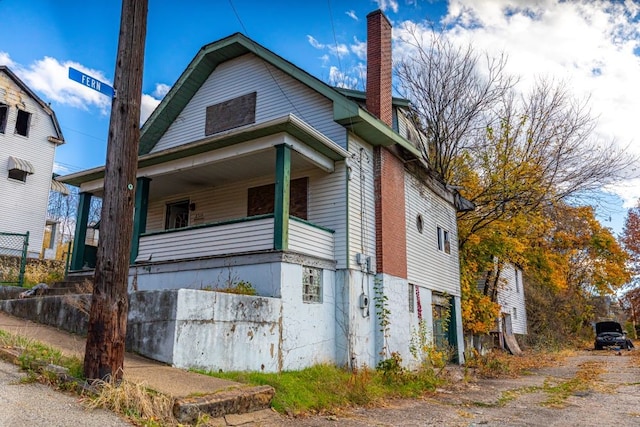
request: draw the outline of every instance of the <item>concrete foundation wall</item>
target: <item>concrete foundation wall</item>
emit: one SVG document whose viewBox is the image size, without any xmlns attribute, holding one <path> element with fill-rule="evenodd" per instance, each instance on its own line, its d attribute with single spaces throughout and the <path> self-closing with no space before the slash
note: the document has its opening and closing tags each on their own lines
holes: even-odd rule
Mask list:
<svg viewBox="0 0 640 427">
<path fill-rule="evenodd" d="M 182 289 L 177 292 L 177 307 L 175 323 L 175 332 L 173 365 L 177 367 L 228 371 L 232 370 L 278 372 L 282 366 L 281 355 L 282 326 L 281 317 L 282 305 L 280 299 Z"/>
</svg>

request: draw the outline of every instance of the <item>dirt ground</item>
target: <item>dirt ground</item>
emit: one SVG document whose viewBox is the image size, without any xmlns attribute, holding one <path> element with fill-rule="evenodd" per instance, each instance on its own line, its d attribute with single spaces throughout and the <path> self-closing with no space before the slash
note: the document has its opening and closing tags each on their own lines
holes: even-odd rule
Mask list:
<svg viewBox="0 0 640 427">
<path fill-rule="evenodd" d="M 599 426 L 607 425 L 624 426 L 640 426 L 640 350 L 616 352 L 612 350 L 592 351 L 580 351 L 562 361 L 559 365 L 539 370 L 528 375 L 513 379 L 484 379 L 469 381 L 459 381 L 429 397 L 417 400 L 401 400 L 391 401 L 383 408 L 359 408 L 337 416 L 322 416 L 306 418 L 270 420 L 269 425 L 315 427 L 333 426 L 348 427 L 373 426 Z"/>
</svg>

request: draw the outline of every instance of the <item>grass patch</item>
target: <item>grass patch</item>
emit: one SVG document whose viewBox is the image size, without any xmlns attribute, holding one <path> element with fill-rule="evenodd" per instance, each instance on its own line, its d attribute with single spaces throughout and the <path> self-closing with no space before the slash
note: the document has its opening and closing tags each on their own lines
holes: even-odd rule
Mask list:
<svg viewBox="0 0 640 427">
<path fill-rule="evenodd" d="M 480 378 L 514 378 L 530 374 L 535 370 L 540 369 L 544 367 L 556 365 L 575 352 L 566 350 L 558 352 L 534 351 L 528 351 L 519 356 L 514 356 L 502 350 L 493 350 L 484 355 L 480 355 L 477 351 L 473 350 L 471 354 L 467 356 L 467 360 L 465 366 L 465 370 L 472 370 L 475 375 Z"/>
<path fill-rule="evenodd" d="M 65 356 L 58 350 L 27 338 L 0 330 L 0 346 L 16 348 L 22 352 L 19 357 L 20 367 L 29 372 L 38 371 L 40 367 L 51 364 L 63 367 L 68 369 L 70 375 L 76 378 L 82 378 L 83 374 L 83 363 L 79 358 L 71 356 Z"/>
<path fill-rule="evenodd" d="M 272 404 L 273 408 L 279 412 L 294 416 L 306 413 L 333 413 L 347 407 L 376 405 L 389 398 L 402 398 L 419 397 L 441 385 L 444 381 L 431 369 L 412 371 L 401 370 L 390 375 L 386 372 L 367 368 L 350 371 L 326 364 L 321 364 L 299 371 L 288 371 L 280 373 L 239 372 L 200 372 L 208 375 L 254 385 L 271 385 L 276 391 Z"/>
<path fill-rule="evenodd" d="M 554 385 L 550 381 L 546 381 L 542 389 L 547 393 L 548 397 L 543 403 L 544 406 L 557 407 L 564 407 L 566 400 L 572 395 L 579 392 L 587 392 L 596 388 L 599 375 L 605 371 L 598 362 L 585 362 L 580 365 L 575 377 L 566 381 L 562 381 Z"/>
<path fill-rule="evenodd" d="M 174 401 L 167 396 L 148 389 L 140 384 L 124 381 L 118 383 L 112 382 L 98 381 L 93 384 L 97 391 L 96 395 L 83 399 L 87 406 L 92 409 L 99 408 L 107 409 L 124 416 L 138 425 L 150 427 L 161 426 L 178 426 L 172 412 Z"/>
<path fill-rule="evenodd" d="M 119 384 L 108 382 L 98 381 L 93 384 L 96 395 L 83 395 L 82 401 L 88 408 L 103 408 L 108 409 L 131 420 L 134 424 L 147 427 L 174 426 L 180 425 L 172 415 L 173 400 L 166 396 L 155 392 L 139 384 L 123 381 Z M 67 369 L 70 377 L 83 381 L 83 361 L 76 357 L 65 356 L 59 351 L 36 341 L 0 330 L 0 347 L 14 348 L 21 351 L 18 359 L 19 365 L 28 374 L 19 381 L 25 383 L 39 382 L 49 384 L 66 391 L 78 392 L 77 383 L 61 380 L 56 373 L 43 368 L 50 364 L 59 366 Z"/>
</svg>

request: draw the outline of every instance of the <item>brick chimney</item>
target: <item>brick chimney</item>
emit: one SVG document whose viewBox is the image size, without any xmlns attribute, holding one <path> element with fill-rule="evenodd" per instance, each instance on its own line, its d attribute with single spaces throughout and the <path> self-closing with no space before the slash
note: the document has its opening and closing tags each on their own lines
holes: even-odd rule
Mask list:
<svg viewBox="0 0 640 427">
<path fill-rule="evenodd" d="M 375 225 L 376 229 L 376 268 L 378 272 L 401 278 L 407 278 L 405 198 L 404 183 L 405 170 L 403 162 L 386 147 L 376 146 L 374 150 Z M 391 24 L 382 11 L 377 10 L 367 15 L 367 71 L 366 104 L 367 110 L 389 126 L 393 128 L 392 97 L 392 71 Z"/>
<path fill-rule="evenodd" d="M 380 9 L 367 14 L 367 72 L 366 95 L 366 109 L 392 128 L 392 72 L 391 25 L 388 19 Z"/>
</svg>

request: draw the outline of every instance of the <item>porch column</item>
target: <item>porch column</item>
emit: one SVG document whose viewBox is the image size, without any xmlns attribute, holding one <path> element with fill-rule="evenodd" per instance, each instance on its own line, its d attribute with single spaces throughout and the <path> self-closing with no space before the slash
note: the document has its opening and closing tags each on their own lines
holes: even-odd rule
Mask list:
<svg viewBox="0 0 640 427">
<path fill-rule="evenodd" d="M 457 323 L 456 298 L 452 295 L 449 300 L 449 308 L 450 306 L 448 337 L 449 344 L 455 349 L 455 353 L 454 353 L 451 361 L 455 363 L 459 363 L 459 353 L 458 349 L 459 343 L 458 344 Z"/>
<path fill-rule="evenodd" d="M 88 223 L 90 205 L 92 196 L 90 193 L 83 192 L 79 194 L 79 201 L 74 238 L 74 244 L 70 268 L 72 270 L 81 270 L 84 264 L 85 242 Z"/>
<path fill-rule="evenodd" d="M 140 235 L 146 232 L 146 224 L 148 208 L 148 200 L 150 183 L 151 179 L 146 177 L 139 177 L 136 184 L 135 207 L 134 214 L 133 233 L 130 254 L 130 264 L 133 264 L 138 255 Z"/>
<path fill-rule="evenodd" d="M 274 250 L 288 250 L 289 217 L 290 195 L 291 157 L 290 147 L 284 144 L 276 145 L 276 170 L 275 187 L 274 210 Z"/>
</svg>

